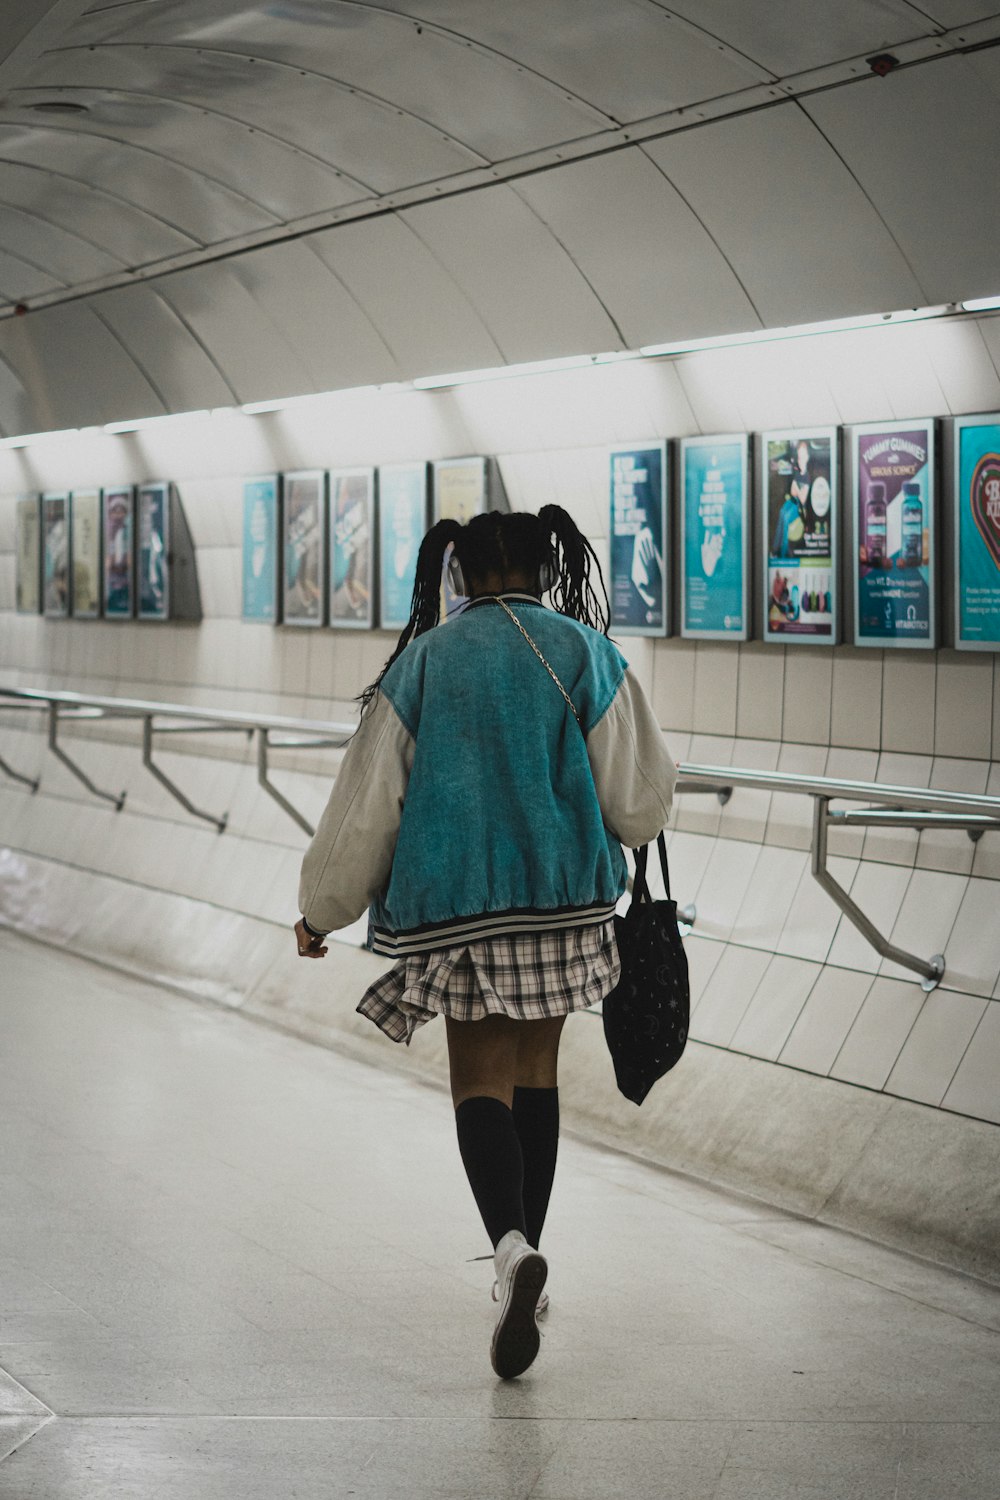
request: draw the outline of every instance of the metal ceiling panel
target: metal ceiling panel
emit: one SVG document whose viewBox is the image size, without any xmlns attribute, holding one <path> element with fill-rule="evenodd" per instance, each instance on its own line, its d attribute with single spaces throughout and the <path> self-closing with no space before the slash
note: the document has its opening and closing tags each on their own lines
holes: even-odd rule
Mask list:
<svg viewBox="0 0 1000 1500">
<path fill-rule="evenodd" d="M 744 88 L 768 79 L 766 72 L 732 49 L 725 39 L 707 35 L 663 6 L 643 0 L 550 0 L 542 7 L 534 0 L 507 0 L 501 5 L 470 4 L 468 0 L 382 0 L 383 7 L 444 27 L 511 58 L 619 121 L 630 121 Z"/>
<path fill-rule="evenodd" d="M 56 290 L 65 284 L 56 278 L 34 266 L 29 262 L 0 249 L 0 301 L 17 302 L 37 293 Z"/>
<path fill-rule="evenodd" d="M 205 53 L 186 47 L 120 45 L 92 50 L 74 46 L 47 53 L 28 78 L 30 87 L 120 90 L 136 100 L 148 100 L 155 115 L 180 104 L 204 110 L 210 117 L 221 116 L 295 146 L 377 192 L 436 178 L 480 163 L 482 159 L 434 127 L 384 102 L 287 65 L 227 54 Z"/>
<path fill-rule="evenodd" d="M 278 394 L 296 395 L 312 389 L 307 367 L 275 321 L 238 279 L 228 261 L 199 267 L 162 278 L 156 288 L 210 354 L 241 403 L 270 398 Z"/>
<path fill-rule="evenodd" d="M 235 395 L 209 354 L 173 308 L 160 295 L 154 285 L 143 285 L 114 291 L 93 299 L 93 308 L 129 350 L 147 377 L 148 383 L 159 399 L 156 406 L 145 409 L 134 405 L 119 413 L 122 418 L 155 414 L 159 411 L 178 411 L 217 407 L 232 404 Z"/>
<path fill-rule="evenodd" d="M 135 409 L 159 410 L 158 399 L 139 368 L 116 338 L 87 305 L 76 303 L 0 323 L 0 356 L 10 364 L 25 387 L 28 396 L 30 422 L 26 430 L 54 430 L 106 422 Z"/>
<path fill-rule="evenodd" d="M 74 40 L 87 46 L 177 44 L 207 55 L 215 53 L 280 63 L 380 98 L 493 160 L 579 135 L 607 124 L 604 115 L 502 54 L 470 45 L 461 37 L 375 6 L 360 7 L 352 0 L 300 0 L 294 5 L 247 8 L 243 0 L 221 0 L 208 9 L 202 0 L 154 0 L 140 7 L 127 6 L 95 11 L 74 33 Z"/>
<path fill-rule="evenodd" d="M 323 390 L 389 381 L 396 378 L 395 360 L 370 319 L 327 263 L 313 250 L 311 238 L 252 253 L 231 262 L 232 272 L 288 339 L 307 369 L 313 388 Z"/>
<path fill-rule="evenodd" d="M 0 160 L 0 197 L 4 202 L 74 231 L 134 267 L 196 247 L 197 242 L 171 226 L 165 218 L 129 204 L 115 193 L 86 186 L 65 175 L 57 159 L 53 169 Z M 169 211 L 167 205 L 161 205 L 161 213 Z"/>
<path fill-rule="evenodd" d="M 0 327 L 0 436 L 14 435 L 36 429 L 33 421 L 34 413 L 30 399 L 22 381 L 12 366 L 7 362 L 4 352 L 5 345 L 4 330 Z"/>
<path fill-rule="evenodd" d="M 73 120 L 73 130 L 104 143 L 112 163 L 119 141 L 148 150 L 204 176 L 208 189 L 218 182 L 282 220 L 300 217 L 324 206 L 335 206 L 370 195 L 349 180 L 338 177 L 328 164 L 247 125 L 191 104 L 134 95 L 113 88 L 100 90 L 74 89 L 73 100 L 85 105 L 89 113 Z M 38 119 L 21 108 L 3 117 L 21 124 Z M 35 89 L 16 95 L 21 102 L 44 97 L 45 91 Z"/>
<path fill-rule="evenodd" d="M 124 268 L 125 262 L 105 249 L 90 242 L 81 234 L 47 222 L 39 216 L 10 205 L 4 200 L 3 177 L 0 172 L 0 248 L 28 261 L 67 285 L 93 278 Z"/>
<path fill-rule="evenodd" d="M 1000 200 L 996 192 L 998 98 L 1000 94 L 1000 55 L 994 51 L 967 58 L 947 58 L 931 67 L 908 70 L 846 90 L 834 90 L 805 101 L 804 106 L 830 140 L 888 224 L 931 303 L 989 295 L 999 290 L 997 246 L 1000 242 Z"/>
<path fill-rule="evenodd" d="M 620 347 L 619 333 L 591 286 L 562 246 L 523 199 L 506 186 L 497 186 L 405 212 L 401 216 L 449 272 L 485 323 L 507 362 L 517 363 L 587 350 L 607 350 Z"/>
<path fill-rule="evenodd" d="M 926 34 L 928 30 L 927 17 L 919 7 L 902 0 L 823 0 L 821 12 L 804 7 L 801 0 L 671 0 L 671 8 L 712 34 L 718 36 L 779 77 L 821 66 L 836 60 L 861 55 Z"/>
<path fill-rule="evenodd" d="M 725 121 L 651 143 L 645 148 L 689 204 L 730 261 L 767 326 L 780 326 L 915 305 L 928 300 L 877 212 L 847 168 L 796 103 L 787 103 L 745 118 Z"/>
<path fill-rule="evenodd" d="M 976 21 L 992 17 L 998 14 L 995 0 L 921 0 L 920 9 L 940 25 L 947 28 L 969 25 Z"/>
<path fill-rule="evenodd" d="M 219 182 L 212 181 L 189 166 L 175 163 L 148 146 L 137 146 L 88 133 L 74 125 L 43 124 L 35 115 L 29 124 L 0 124 L 0 183 L 7 161 L 42 167 L 54 166 L 89 189 L 109 190 L 142 210 L 168 218 L 181 233 L 201 244 L 209 244 L 281 222 L 279 217 Z"/>
<path fill-rule="evenodd" d="M 503 364 L 503 354 L 478 313 L 457 284 L 417 236 L 400 218 L 388 216 L 347 225 L 311 236 L 314 247 L 364 309 L 395 358 L 398 378 Z"/>
<path fill-rule="evenodd" d="M 521 180 L 516 188 L 565 248 L 613 318 L 627 347 L 758 327 L 758 314 L 723 255 L 686 203 L 649 158 L 635 147 Z"/>
</svg>

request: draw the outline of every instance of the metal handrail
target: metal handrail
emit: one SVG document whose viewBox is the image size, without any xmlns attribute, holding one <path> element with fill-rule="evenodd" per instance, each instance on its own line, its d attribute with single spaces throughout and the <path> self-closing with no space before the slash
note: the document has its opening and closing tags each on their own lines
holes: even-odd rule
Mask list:
<svg viewBox="0 0 1000 1500">
<path fill-rule="evenodd" d="M 827 869 L 828 832 L 831 826 L 887 826 L 963 828 L 976 840 L 986 831 L 1000 829 L 1000 797 L 741 768 L 680 763 L 677 791 L 686 794 L 713 794 L 724 806 L 738 787 L 809 796 L 813 801 L 811 873 L 853 924 L 882 956 L 921 974 L 925 991 L 937 987 L 945 971 L 944 954 L 925 959 L 894 946 L 874 925 Z M 217 816 L 197 808 L 153 760 L 153 737 L 157 734 L 241 731 L 257 736 L 258 783 L 310 837 L 315 828 L 269 779 L 269 750 L 306 747 L 339 749 L 354 731 L 355 724 L 206 709 L 143 700 L 0 686 L 0 707 L 45 710 L 48 717 L 48 747 L 93 794 L 121 808 L 126 795 L 101 791 L 58 742 L 58 726 L 62 719 L 129 718 L 142 720 L 143 764 L 187 811 L 224 831 L 229 814 Z M 0 758 L 0 770 L 36 790 L 39 781 L 16 771 Z M 831 810 L 832 800 L 868 803 L 866 808 Z M 693 904 L 679 913 L 690 926 L 697 920 Z M 272 732 L 291 737 L 272 742 Z M 180 721 L 168 725 L 156 724 L 161 719 Z"/>
<path fill-rule="evenodd" d="M 93 795 L 111 803 L 120 812 L 127 792 L 113 793 L 99 788 L 57 740 L 60 720 L 137 719 L 142 723 L 142 763 L 156 779 L 191 815 L 214 825 L 221 834 L 226 828 L 229 814 L 216 815 L 197 807 L 153 759 L 154 735 L 237 731 L 257 736 L 257 771 L 259 784 L 311 838 L 316 829 L 271 781 L 269 773 L 269 750 L 307 746 L 339 748 L 353 732 L 356 725 L 263 714 L 242 714 L 227 710 L 208 710 L 146 700 L 81 694 L 64 690 L 54 691 L 0 687 L 0 707 L 45 710 L 48 716 L 48 748 Z M 0 770 L 37 790 L 38 781 L 14 770 L 0 758 Z M 271 741 L 272 732 L 294 737 Z M 156 723 L 162 719 L 177 721 L 169 724 Z"/>
</svg>

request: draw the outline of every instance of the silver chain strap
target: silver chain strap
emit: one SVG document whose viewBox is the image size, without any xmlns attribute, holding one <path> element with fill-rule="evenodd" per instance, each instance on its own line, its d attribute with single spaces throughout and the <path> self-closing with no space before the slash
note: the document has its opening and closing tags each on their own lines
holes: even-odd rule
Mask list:
<svg viewBox="0 0 1000 1500">
<path fill-rule="evenodd" d="M 572 701 L 555 672 L 517 617 L 500 596 L 493 596 L 516 626 L 551 676 L 578 724 L 580 723 L 579 715 Z"/>
</svg>

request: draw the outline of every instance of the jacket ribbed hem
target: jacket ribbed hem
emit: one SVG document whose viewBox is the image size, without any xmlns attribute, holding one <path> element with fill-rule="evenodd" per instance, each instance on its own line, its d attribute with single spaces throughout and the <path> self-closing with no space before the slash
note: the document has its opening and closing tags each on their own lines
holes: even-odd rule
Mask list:
<svg viewBox="0 0 1000 1500">
<path fill-rule="evenodd" d="M 396 932 L 372 924 L 368 945 L 373 953 L 396 958 L 440 948 L 463 946 L 495 936 L 510 936 L 599 924 L 613 916 L 617 902 L 584 906 L 541 909 L 516 909 L 453 919 L 445 923 L 426 924 L 418 928 Z"/>
</svg>

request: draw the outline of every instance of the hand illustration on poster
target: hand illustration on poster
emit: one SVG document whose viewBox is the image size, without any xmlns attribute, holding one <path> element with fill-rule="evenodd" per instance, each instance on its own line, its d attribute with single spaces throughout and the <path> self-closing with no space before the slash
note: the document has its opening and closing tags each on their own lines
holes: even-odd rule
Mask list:
<svg viewBox="0 0 1000 1500">
<path fill-rule="evenodd" d="M 667 631 L 666 563 L 666 444 L 661 442 L 613 448 L 610 452 L 610 513 L 611 626 L 624 634 L 666 635 Z"/>
<path fill-rule="evenodd" d="M 277 616 L 278 475 L 267 475 L 245 480 L 243 488 L 242 589 L 242 617 L 246 620 L 274 623 Z"/>
<path fill-rule="evenodd" d="M 682 489 L 682 634 L 686 637 L 747 639 L 747 466 L 748 440 L 743 434 L 686 439 L 681 443 Z"/>
<path fill-rule="evenodd" d="M 936 601 L 934 595 L 934 423 L 929 421 L 872 425 L 856 429 L 854 517 L 855 537 L 855 635 L 857 645 L 933 647 L 936 633 Z"/>
<path fill-rule="evenodd" d="M 837 475 L 835 431 L 829 430 L 765 433 L 762 439 L 762 491 L 764 503 L 765 557 L 765 639 L 829 645 L 836 637 L 837 595 Z"/>
<path fill-rule="evenodd" d="M 1000 645 L 1000 413 L 985 417 L 959 420 L 955 423 L 956 465 L 955 585 L 956 600 L 955 645 L 961 649 L 996 650 Z"/>
</svg>

